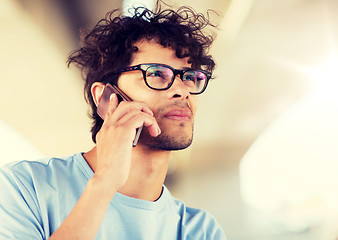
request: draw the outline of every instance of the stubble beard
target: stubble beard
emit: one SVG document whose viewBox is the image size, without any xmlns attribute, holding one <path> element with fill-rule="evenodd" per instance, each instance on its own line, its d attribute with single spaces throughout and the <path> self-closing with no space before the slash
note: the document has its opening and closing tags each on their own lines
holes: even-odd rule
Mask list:
<svg viewBox="0 0 338 240">
<path fill-rule="evenodd" d="M 165 132 L 165 131 L 160 134 L 160 135 L 156 137 L 152 137 L 146 129 L 144 129 L 140 137 L 139 143 L 140 142 L 150 148 L 161 150 L 170 151 L 182 150 L 190 146 L 192 142 L 193 138 L 193 126 L 192 124 L 190 133 L 188 137 L 187 135 L 189 134 L 180 134 L 170 135 Z M 184 124 L 180 124 L 180 128 L 184 128 Z M 179 129 L 177 132 L 179 133 Z"/>
<path fill-rule="evenodd" d="M 143 128 L 142 132 L 140 136 L 139 142 L 153 149 L 169 151 L 181 150 L 186 148 L 190 146 L 193 140 L 194 122 L 193 113 L 192 115 L 190 121 L 177 123 L 173 122 L 166 122 L 163 117 L 163 116 L 169 108 L 173 106 L 178 107 L 184 109 L 188 109 L 192 112 L 192 111 L 188 103 L 183 103 L 177 100 L 173 105 L 159 108 L 154 111 L 154 115 L 161 130 L 161 134 L 155 138 L 151 136 L 146 128 Z"/>
</svg>

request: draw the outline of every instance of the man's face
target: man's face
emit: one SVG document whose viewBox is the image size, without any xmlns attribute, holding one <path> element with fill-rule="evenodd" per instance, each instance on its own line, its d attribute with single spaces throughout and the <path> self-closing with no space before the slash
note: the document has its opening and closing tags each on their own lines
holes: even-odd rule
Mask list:
<svg viewBox="0 0 338 240">
<path fill-rule="evenodd" d="M 161 134 L 155 138 L 149 135 L 148 131 L 144 129 L 140 137 L 138 144 L 143 144 L 153 148 L 165 150 L 177 150 L 186 148 L 191 144 L 193 136 L 193 132 L 194 116 L 196 111 L 197 101 L 197 97 L 190 94 L 187 88 L 177 75 L 172 86 L 167 90 L 160 91 L 151 89 L 147 87 L 144 81 L 142 72 L 139 70 L 122 73 L 118 81 L 118 86 L 131 98 L 136 101 L 141 101 L 146 103 L 153 112 L 161 130 Z M 165 64 L 177 69 L 184 69 L 192 66 L 188 62 L 188 58 L 181 59 L 176 56 L 175 51 L 170 48 L 165 48 L 152 39 L 151 41 L 143 40 L 135 44 L 139 49 L 134 55 L 131 66 L 148 63 L 156 63 Z"/>
</svg>

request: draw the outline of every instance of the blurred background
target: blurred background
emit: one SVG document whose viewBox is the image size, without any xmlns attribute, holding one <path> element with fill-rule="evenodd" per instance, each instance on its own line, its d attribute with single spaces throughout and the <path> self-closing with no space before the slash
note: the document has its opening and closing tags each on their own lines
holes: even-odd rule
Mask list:
<svg viewBox="0 0 338 240">
<path fill-rule="evenodd" d="M 211 50 L 217 64 L 215 73 L 216 79 L 211 82 L 206 92 L 200 97 L 193 144 L 189 149 L 174 153 L 166 182 L 173 195 L 193 207 L 202 208 L 213 214 L 221 225 L 230 240 L 257 240 L 338 240 L 338 70 L 338 0 L 332 0 L 194 0 L 168 0 L 167 3 L 175 8 L 181 5 L 188 5 L 205 14 L 208 9 L 218 10 L 219 15 L 210 14 L 212 21 L 218 25 L 217 37 Z M 83 84 L 78 68 L 66 68 L 66 59 L 70 51 L 79 47 L 79 29 L 92 26 L 110 10 L 121 7 L 126 11 L 136 1 L 106 0 L 0 0 L 0 7 L 0 143 L 0 165 L 14 160 L 31 159 L 48 156 L 61 156 L 89 150 L 92 146 L 90 131 L 90 121 L 87 116 L 88 109 L 83 97 Z M 142 5 L 152 6 L 153 1 L 140 1 Z"/>
</svg>

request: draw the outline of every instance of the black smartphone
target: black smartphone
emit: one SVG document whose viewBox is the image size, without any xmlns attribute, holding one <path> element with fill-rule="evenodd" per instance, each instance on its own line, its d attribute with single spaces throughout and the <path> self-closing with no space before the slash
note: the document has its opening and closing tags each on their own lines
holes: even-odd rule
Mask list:
<svg viewBox="0 0 338 240">
<path fill-rule="evenodd" d="M 97 110 L 98 115 L 104 120 L 105 117 L 108 109 L 111 94 L 114 93 L 116 94 L 119 102 L 124 101 L 132 101 L 132 99 L 128 96 L 120 89 L 116 86 L 108 83 L 105 87 L 98 105 Z M 135 147 L 138 141 L 140 134 L 142 130 L 143 126 L 142 126 L 136 130 L 136 134 L 133 143 L 133 147 Z"/>
</svg>

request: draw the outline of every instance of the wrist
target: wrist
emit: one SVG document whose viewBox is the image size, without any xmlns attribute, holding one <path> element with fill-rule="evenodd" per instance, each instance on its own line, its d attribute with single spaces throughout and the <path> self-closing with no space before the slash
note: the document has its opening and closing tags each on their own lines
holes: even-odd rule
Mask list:
<svg viewBox="0 0 338 240">
<path fill-rule="evenodd" d="M 114 184 L 113 182 L 105 178 L 100 176 L 94 175 L 88 182 L 87 184 L 88 188 L 92 190 L 100 199 L 104 201 L 105 200 L 110 202 L 110 201 L 117 191 L 118 189 Z"/>
</svg>

